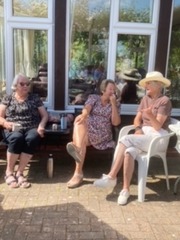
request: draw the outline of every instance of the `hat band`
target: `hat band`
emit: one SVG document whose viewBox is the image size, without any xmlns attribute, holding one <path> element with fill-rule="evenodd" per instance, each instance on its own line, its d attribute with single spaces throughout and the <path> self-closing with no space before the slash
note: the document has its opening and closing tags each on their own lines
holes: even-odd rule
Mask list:
<svg viewBox="0 0 180 240">
<path fill-rule="evenodd" d="M 125 76 L 134 78 L 139 79 L 139 77 L 131 74 L 124 73 Z"/>
</svg>

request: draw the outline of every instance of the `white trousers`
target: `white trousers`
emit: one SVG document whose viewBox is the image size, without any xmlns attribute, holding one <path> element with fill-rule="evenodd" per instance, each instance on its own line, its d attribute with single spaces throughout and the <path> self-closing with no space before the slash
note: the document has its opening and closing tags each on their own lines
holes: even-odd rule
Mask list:
<svg viewBox="0 0 180 240">
<path fill-rule="evenodd" d="M 143 126 L 145 127 L 142 127 L 143 134 L 142 135 L 132 134 L 127 135 L 122 137 L 119 142 L 125 145 L 126 146 L 126 150 L 125 153 L 128 153 L 133 157 L 131 158 L 136 159 L 137 155 L 144 151 L 145 152 L 147 152 L 151 141 L 154 137 L 159 136 L 165 135 L 169 132 L 165 131 L 167 130 L 161 129 L 158 131 L 156 131 L 153 127 L 147 126 Z M 164 141 L 160 141 L 158 145 L 158 147 L 160 150 L 164 150 Z"/>
</svg>

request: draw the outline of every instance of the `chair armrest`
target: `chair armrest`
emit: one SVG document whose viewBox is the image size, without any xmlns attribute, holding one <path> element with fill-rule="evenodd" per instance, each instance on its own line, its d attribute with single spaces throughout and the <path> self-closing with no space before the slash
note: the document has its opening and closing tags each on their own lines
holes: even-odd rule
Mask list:
<svg viewBox="0 0 180 240">
<path fill-rule="evenodd" d="M 129 125 L 122 127 L 119 133 L 118 142 L 120 138 L 128 134 L 130 131 L 135 129 L 135 126 L 133 125 Z"/>
<path fill-rule="evenodd" d="M 179 120 L 171 117 L 170 121 L 171 123 L 169 124 L 176 124 L 180 121 Z"/>
<path fill-rule="evenodd" d="M 164 144 L 165 150 L 162 152 L 166 152 L 166 151 L 168 147 L 170 137 L 174 135 L 176 133 L 171 132 L 165 135 L 156 137 L 153 139 L 152 140 L 149 146 L 148 153 L 147 153 L 149 157 L 154 156 L 154 155 L 159 153 L 160 152 L 158 143 L 162 140 L 164 141 L 165 140 Z"/>
</svg>

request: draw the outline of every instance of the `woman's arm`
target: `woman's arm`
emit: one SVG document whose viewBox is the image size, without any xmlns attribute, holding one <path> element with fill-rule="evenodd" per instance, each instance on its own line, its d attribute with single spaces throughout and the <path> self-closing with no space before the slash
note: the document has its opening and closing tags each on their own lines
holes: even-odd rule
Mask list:
<svg viewBox="0 0 180 240">
<path fill-rule="evenodd" d="M 10 130 L 12 130 L 13 124 L 13 122 L 10 122 L 6 121 L 5 114 L 6 109 L 6 105 L 1 104 L 0 107 L 0 125 L 4 128 Z"/>
<path fill-rule="evenodd" d="M 84 106 L 82 110 L 82 113 L 76 117 L 75 122 L 76 123 L 80 124 L 81 123 L 86 120 L 86 119 L 90 113 L 92 108 L 92 106 L 88 104 Z"/>
<path fill-rule="evenodd" d="M 44 106 L 42 106 L 38 108 L 39 113 L 41 117 L 41 121 L 40 122 L 37 130 L 40 136 L 43 137 L 44 135 L 45 127 L 47 123 L 48 119 L 48 114 Z"/>
<path fill-rule="evenodd" d="M 142 134 L 143 133 L 142 130 L 142 114 L 139 110 L 139 112 L 137 112 L 136 116 L 135 116 L 133 124 L 135 125 L 135 134 Z"/>
<path fill-rule="evenodd" d="M 118 126 L 121 122 L 121 117 L 120 117 L 117 105 L 116 97 L 117 96 L 113 95 L 110 97 L 111 107 L 112 105 L 112 110 L 111 121 L 113 126 Z"/>
<path fill-rule="evenodd" d="M 152 112 L 152 107 L 150 107 L 142 110 L 145 115 L 146 113 L 146 117 L 148 117 L 151 122 L 152 127 L 156 130 L 158 131 L 162 127 L 164 123 L 167 118 L 167 115 L 157 114 L 157 116 L 154 116 Z M 142 117 L 142 113 L 140 112 L 138 112 L 134 120 L 135 130 L 136 134 L 137 133 L 143 132 L 141 131 Z"/>
<path fill-rule="evenodd" d="M 168 116 L 166 115 L 165 115 L 158 113 L 157 116 L 153 115 L 152 111 L 152 107 L 150 107 L 143 110 L 143 112 L 147 114 L 146 115 L 149 119 L 153 128 L 158 131 L 159 130 L 161 129 Z"/>
</svg>

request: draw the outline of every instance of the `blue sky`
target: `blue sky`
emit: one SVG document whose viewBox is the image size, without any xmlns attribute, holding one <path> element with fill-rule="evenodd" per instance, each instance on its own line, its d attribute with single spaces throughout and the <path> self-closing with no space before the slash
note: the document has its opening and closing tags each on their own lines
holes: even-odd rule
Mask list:
<svg viewBox="0 0 180 240">
<path fill-rule="evenodd" d="M 174 3 L 175 6 L 180 6 L 180 0 L 175 0 Z"/>
<path fill-rule="evenodd" d="M 153 0 L 121 0 L 120 3 L 121 7 L 128 7 L 129 9 L 129 5 L 130 6 L 137 9 L 142 8 L 143 8 L 143 9 L 148 7 L 152 5 Z M 93 10 L 94 8 L 98 9 L 102 9 L 102 7 L 105 8 L 110 6 L 110 4 L 111 0 L 90 0 L 88 1 L 89 5 L 89 9 Z"/>
<path fill-rule="evenodd" d="M 116 1 L 120 1 L 121 8 L 122 7 L 128 7 L 130 6 L 136 9 L 141 9 L 148 8 L 152 6 L 153 1 L 157 1 L 155 0 L 120 0 L 122 1 L 118 0 Z M 88 2 L 90 11 L 94 11 L 94 9 L 98 10 L 104 9 L 107 7 L 108 7 L 109 9 L 111 0 L 89 0 Z M 176 6 L 180 6 L 180 0 L 174 0 L 174 5 Z"/>
</svg>

